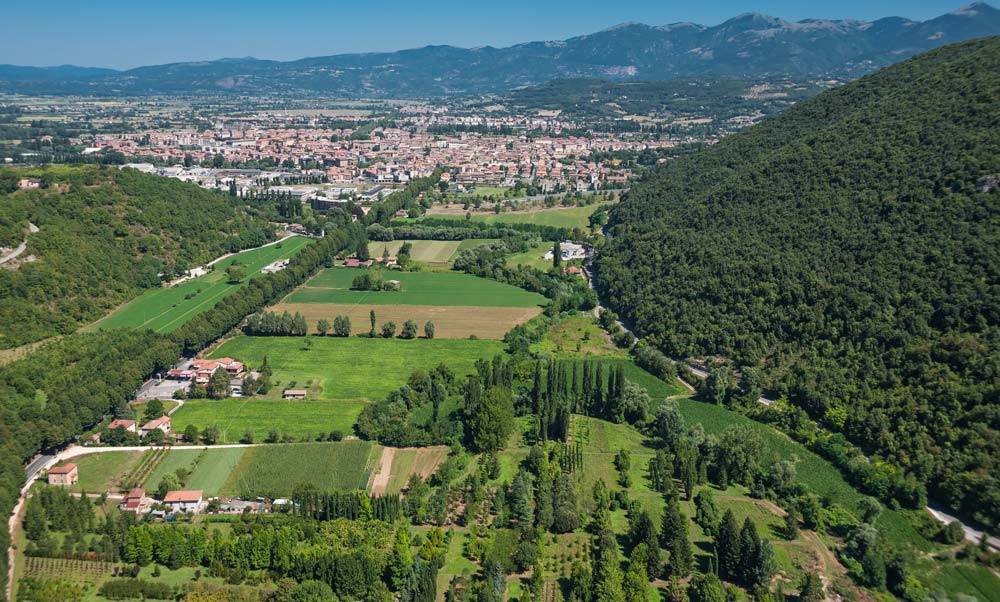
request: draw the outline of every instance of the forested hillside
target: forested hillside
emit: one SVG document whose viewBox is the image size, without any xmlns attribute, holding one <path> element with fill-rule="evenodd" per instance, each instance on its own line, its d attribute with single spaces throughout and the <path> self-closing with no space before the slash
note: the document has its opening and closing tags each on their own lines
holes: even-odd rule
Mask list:
<svg viewBox="0 0 1000 602">
<path fill-rule="evenodd" d="M 926 484 L 933 496 L 993 526 L 1000 522 L 1000 151 L 1000 37 L 943 47 L 819 96 L 696 155 L 671 162 L 635 186 L 612 213 L 608 229 L 612 239 L 598 261 L 601 290 L 607 302 L 651 342 L 673 357 L 725 356 L 740 371 L 752 366 L 763 375 L 763 384 L 808 411 L 811 416 Z"/>
<path fill-rule="evenodd" d="M 273 230 L 266 223 L 244 217 L 226 197 L 193 185 L 130 170 L 92 167 L 43 169 L 0 171 L 0 246 L 14 248 L 26 237 L 28 246 L 21 256 L 0 268 L 0 348 L 7 348 L 72 331 L 139 293 L 139 289 L 160 286 L 160 273 L 168 277 L 227 252 L 258 245 L 273 239 Z M 44 189 L 17 190 L 17 181 L 28 176 L 41 179 Z M 40 230 L 28 234 L 29 221 Z"/>
</svg>

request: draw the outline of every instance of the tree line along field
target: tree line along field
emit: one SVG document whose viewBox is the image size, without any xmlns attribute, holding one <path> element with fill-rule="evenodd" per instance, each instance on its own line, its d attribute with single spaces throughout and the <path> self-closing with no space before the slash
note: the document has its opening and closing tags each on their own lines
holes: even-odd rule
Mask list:
<svg viewBox="0 0 1000 602">
<path fill-rule="evenodd" d="M 589 227 L 589 216 L 597 210 L 598 204 L 584 206 L 562 207 L 516 211 L 505 211 L 499 214 L 488 212 L 471 212 L 471 219 L 489 224 L 532 224 L 573 229 L 578 228 L 585 230 Z M 428 217 L 439 218 L 451 218 L 459 220 L 466 220 L 466 212 L 436 212 L 432 210 L 428 212 Z"/>
<path fill-rule="evenodd" d="M 500 340 L 510 329 L 540 313 L 545 297 L 502 283 L 458 272 L 385 272 L 383 277 L 400 281 L 401 291 L 359 291 L 350 289 L 354 278 L 363 273 L 363 269 L 338 267 L 325 270 L 269 310 L 278 312 L 301 313 L 313 330 L 320 319 L 332 320 L 337 314 L 350 317 L 354 334 L 369 332 L 369 311 L 375 310 L 379 324 L 392 320 L 399 329 L 406 320 L 414 320 L 422 327 L 428 321 L 434 321 L 436 338 L 467 338 L 471 336 Z M 480 244 L 484 241 L 461 241 Z"/>
<path fill-rule="evenodd" d="M 537 307 L 547 302 L 543 296 L 503 283 L 456 272 L 384 272 L 385 279 L 399 280 L 401 291 L 365 291 L 351 290 L 353 279 L 364 273 L 364 269 L 336 267 L 324 270 L 286 298 L 288 303 L 321 303 L 375 305 L 416 305 L 502 307 Z"/>
<path fill-rule="evenodd" d="M 495 239 L 468 239 L 459 241 L 416 240 L 410 241 L 395 240 L 391 241 L 371 241 L 368 246 L 369 255 L 374 258 L 383 256 L 386 252 L 391 256 L 397 256 L 404 241 L 412 245 L 410 256 L 412 260 L 423 263 L 432 264 L 449 265 L 457 253 L 463 250 L 495 242 Z"/>
<path fill-rule="evenodd" d="M 201 313 L 213 307 L 222 299 L 241 287 L 244 283 L 230 284 L 224 270 L 238 261 L 244 266 L 247 280 L 261 276 L 262 268 L 275 261 L 292 257 L 313 241 L 307 237 L 293 237 L 276 244 L 239 253 L 216 264 L 210 273 L 175 286 L 149 290 L 87 328 L 143 328 L 162 333 L 168 333 L 178 328 Z"/>
</svg>

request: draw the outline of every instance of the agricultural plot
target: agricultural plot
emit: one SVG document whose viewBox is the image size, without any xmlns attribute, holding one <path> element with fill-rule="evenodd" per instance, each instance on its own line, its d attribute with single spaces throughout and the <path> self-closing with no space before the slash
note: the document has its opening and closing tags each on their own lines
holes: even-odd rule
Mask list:
<svg viewBox="0 0 1000 602">
<path fill-rule="evenodd" d="M 62 580 L 73 582 L 98 583 L 112 576 L 113 572 L 119 565 L 112 562 L 40 557 L 25 557 L 23 575 L 27 577 L 37 577 Z"/>
<path fill-rule="evenodd" d="M 364 273 L 363 269 L 338 267 L 324 270 L 285 299 L 288 303 L 315 303 L 356 304 L 365 306 L 392 305 L 470 306 L 483 307 L 535 307 L 546 303 L 545 297 L 504 283 L 455 272 L 384 272 L 385 278 L 400 281 L 401 291 L 362 291 L 350 290 L 354 278 Z"/>
<path fill-rule="evenodd" d="M 193 424 L 201 430 L 213 425 L 218 426 L 221 432 L 220 443 L 239 443 L 247 431 L 253 433 L 255 440 L 261 441 L 272 431 L 298 438 L 337 431 L 347 434 L 351 432 L 357 417 L 366 404 L 360 401 L 303 400 L 259 399 L 232 398 L 220 400 L 190 400 L 171 417 L 174 428 L 180 431 Z M 274 396 L 280 396 L 280 389 L 274 389 Z"/>
<path fill-rule="evenodd" d="M 263 445 L 249 448 L 222 487 L 223 492 L 245 496 L 288 497 L 297 485 L 312 484 L 322 491 L 365 489 L 376 461 L 381 456 L 382 448 L 360 439 L 340 442 Z"/>
<path fill-rule="evenodd" d="M 315 332 L 319 320 L 324 319 L 332 322 L 334 316 L 345 315 L 350 319 L 354 333 L 368 332 L 371 309 L 375 310 L 379 324 L 389 321 L 395 322 L 398 331 L 407 320 L 413 320 L 420 326 L 419 334 L 423 337 L 423 328 L 427 321 L 434 321 L 436 339 L 463 339 L 473 336 L 482 339 L 502 339 L 507 332 L 515 326 L 531 319 L 542 311 L 537 307 L 458 307 L 423 305 L 384 305 L 372 306 L 351 304 L 295 303 L 280 303 L 270 308 L 271 311 L 282 312 L 287 311 L 292 314 L 299 313 L 306 319 L 311 332 Z"/>
<path fill-rule="evenodd" d="M 500 339 L 513 327 L 537 315 L 546 301 L 544 297 L 503 283 L 454 272 L 384 272 L 385 278 L 400 280 L 402 291 L 360 291 L 350 290 L 353 279 L 364 271 L 352 268 L 332 268 L 322 272 L 271 309 L 280 312 L 301 313 L 313 330 L 320 319 L 332 320 L 336 315 L 348 315 L 355 333 L 367 332 L 369 325 L 369 311 L 375 310 L 379 324 L 392 320 L 399 329 L 406 320 L 414 320 L 422 327 L 428 320 L 435 323 L 435 338 L 466 338 L 473 336 L 480 338 Z"/>
<path fill-rule="evenodd" d="M 238 261 L 244 265 L 248 280 L 262 276 L 260 269 L 277 260 L 292 257 L 312 242 L 309 238 L 294 237 L 275 245 L 243 252 L 219 262 L 210 273 L 173 287 L 149 290 L 87 328 L 132 328 L 149 329 L 163 333 L 168 333 L 178 328 L 196 316 L 213 307 L 222 299 L 242 287 L 243 283 L 229 284 L 224 271 L 227 267 Z"/>
<path fill-rule="evenodd" d="M 236 357 L 252 366 L 260 366 L 266 355 L 273 372 L 271 398 L 280 398 L 282 388 L 306 388 L 309 392 L 306 400 L 369 400 L 380 399 L 406 382 L 412 372 L 418 369 L 429 370 L 443 363 L 461 376 L 473 373 L 476 359 L 490 359 L 504 350 L 500 341 L 442 339 L 418 340 L 318 337 L 257 337 L 241 336 L 228 341 L 213 352 L 210 357 Z M 176 421 L 182 421 L 189 404 L 185 404 L 172 418 Z M 337 406 L 329 406 L 332 413 Z"/>
<path fill-rule="evenodd" d="M 459 248 L 461 241 L 449 241 L 418 240 L 409 242 L 412 246 L 410 256 L 412 260 L 427 263 L 448 263 Z M 386 254 L 393 256 L 397 256 L 404 241 L 397 240 L 393 241 L 371 241 L 368 248 L 370 257 L 381 257 Z"/>
<path fill-rule="evenodd" d="M 384 448 L 373 472 L 369 489 L 375 494 L 394 494 L 402 491 L 411 475 L 417 474 L 426 480 L 447 457 L 448 448 L 443 446 L 422 448 Z"/>
<path fill-rule="evenodd" d="M 560 207 L 548 209 L 534 209 L 518 211 L 508 211 L 498 214 L 490 212 L 472 212 L 471 220 L 494 224 L 533 224 L 573 229 L 578 228 L 586 230 L 589 226 L 589 216 L 596 211 L 598 204 L 586 206 L 575 207 Z M 428 217 L 439 218 L 449 218 L 466 220 L 465 211 L 449 213 L 428 213 Z"/>
<path fill-rule="evenodd" d="M 171 449 L 149 477 L 144 485 L 147 490 L 155 490 L 165 475 L 173 473 L 181 467 L 190 473 L 182 485 L 186 489 L 202 489 L 206 496 L 219 495 L 222 487 L 249 448 L 193 449 Z"/>
</svg>

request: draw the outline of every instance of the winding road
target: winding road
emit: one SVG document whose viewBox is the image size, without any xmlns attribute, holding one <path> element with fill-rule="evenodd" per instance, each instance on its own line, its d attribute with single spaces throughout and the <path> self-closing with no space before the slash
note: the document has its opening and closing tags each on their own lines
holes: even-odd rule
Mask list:
<svg viewBox="0 0 1000 602">
<path fill-rule="evenodd" d="M 10 252 L 0 257 L 0 265 L 4 264 L 20 256 L 26 249 L 28 240 L 27 235 L 22 242 Z M 28 225 L 28 234 L 36 233 L 40 230 L 37 226 L 29 222 Z"/>
</svg>

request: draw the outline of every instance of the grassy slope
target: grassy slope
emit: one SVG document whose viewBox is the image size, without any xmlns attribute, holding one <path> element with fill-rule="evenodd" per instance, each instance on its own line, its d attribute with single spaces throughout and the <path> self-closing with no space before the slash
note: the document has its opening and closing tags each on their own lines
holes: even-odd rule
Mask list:
<svg viewBox="0 0 1000 602">
<path fill-rule="evenodd" d="M 349 290 L 354 278 L 363 273 L 362 269 L 348 268 L 331 268 L 322 272 L 308 282 L 306 286 L 291 293 L 285 300 L 290 303 L 332 303 L 377 305 L 388 304 L 501 307 L 530 307 L 545 304 L 544 297 L 506 284 L 465 274 L 448 272 L 406 272 L 388 271 L 384 272 L 385 279 L 400 280 L 402 291 L 378 292 Z"/>
<path fill-rule="evenodd" d="M 225 268 L 237 261 L 244 264 L 248 279 L 261 276 L 260 269 L 276 260 L 292 257 L 313 241 L 307 238 L 295 237 L 276 245 L 243 252 L 219 262 L 209 274 L 170 288 L 162 288 L 148 291 L 93 325 L 99 328 L 147 328 L 160 332 L 170 332 L 205 311 L 212 308 L 222 299 L 244 285 L 242 284 L 228 284 L 225 274 Z M 186 295 L 199 291 L 192 299 L 185 299 Z"/>
</svg>

